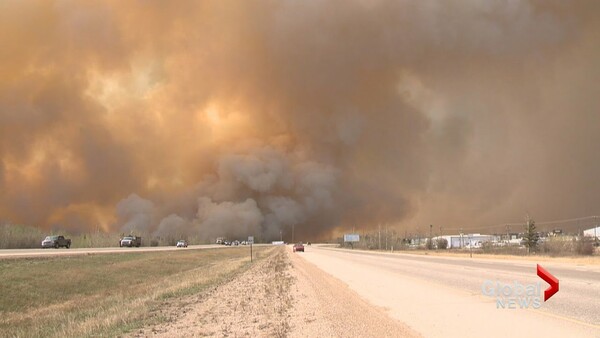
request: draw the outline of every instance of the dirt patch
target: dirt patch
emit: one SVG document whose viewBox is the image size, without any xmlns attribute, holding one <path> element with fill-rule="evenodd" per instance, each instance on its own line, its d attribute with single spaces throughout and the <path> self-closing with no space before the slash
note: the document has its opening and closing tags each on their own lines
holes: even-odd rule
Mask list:
<svg viewBox="0 0 600 338">
<path fill-rule="evenodd" d="M 389 317 L 385 309 L 374 306 L 354 292 L 345 284 L 302 258 L 302 253 L 296 254 L 288 253 L 294 268 L 292 274 L 296 281 L 292 289 L 294 304 L 293 315 L 290 321 L 290 337 L 417 337 L 420 335 L 407 326 Z"/>
<path fill-rule="evenodd" d="M 289 330 L 289 310 L 292 304 L 291 294 L 290 290 L 293 280 L 289 273 L 290 269 L 290 264 L 285 252 L 285 248 L 281 247 L 273 255 L 258 262 L 252 267 L 228 283 L 216 287 L 200 294 L 179 299 L 169 304 L 164 304 L 160 309 L 160 315 L 166 319 L 165 323 L 137 331 L 133 336 L 138 337 L 190 337 L 285 337 Z"/>
</svg>

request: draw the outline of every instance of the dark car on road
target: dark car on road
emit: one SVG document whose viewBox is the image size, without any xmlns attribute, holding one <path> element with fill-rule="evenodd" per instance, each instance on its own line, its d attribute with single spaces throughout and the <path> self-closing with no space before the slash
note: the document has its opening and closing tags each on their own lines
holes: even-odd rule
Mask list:
<svg viewBox="0 0 600 338">
<path fill-rule="evenodd" d="M 293 246 L 293 252 L 295 252 L 299 251 L 304 252 L 304 245 L 302 243 L 298 243 Z"/>
<path fill-rule="evenodd" d="M 54 248 L 58 249 L 59 247 L 63 247 L 70 248 L 71 244 L 71 239 L 67 239 L 63 237 L 65 236 L 59 235 L 56 235 L 52 236 L 48 236 L 43 240 L 41 244 L 42 248 Z"/>
</svg>

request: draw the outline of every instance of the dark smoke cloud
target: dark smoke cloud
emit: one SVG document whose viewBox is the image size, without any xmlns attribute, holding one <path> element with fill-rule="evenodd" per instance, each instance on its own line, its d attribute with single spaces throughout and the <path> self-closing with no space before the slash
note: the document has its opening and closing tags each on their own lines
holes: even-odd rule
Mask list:
<svg viewBox="0 0 600 338">
<path fill-rule="evenodd" d="M 297 238 L 314 238 L 345 230 L 387 224 L 403 231 L 430 224 L 449 226 L 481 225 L 520 220 L 527 212 L 542 220 L 598 213 L 600 117 L 598 112 L 599 8 L 595 1 L 568 3 L 560 1 L 352 1 L 321 2 L 263 1 L 144 2 L 96 1 L 3 1 L 0 10 L 0 219 L 46 227 L 58 225 L 76 230 L 145 231 L 160 235 L 199 234 L 204 237 L 257 235 L 273 239 L 294 227 Z"/>
</svg>

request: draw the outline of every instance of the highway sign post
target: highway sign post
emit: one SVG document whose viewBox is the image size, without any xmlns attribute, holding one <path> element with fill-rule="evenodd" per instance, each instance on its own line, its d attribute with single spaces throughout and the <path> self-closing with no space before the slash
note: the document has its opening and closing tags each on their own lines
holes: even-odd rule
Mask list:
<svg viewBox="0 0 600 338">
<path fill-rule="evenodd" d="M 248 238 L 248 242 L 250 246 L 250 250 L 251 262 L 253 261 L 252 246 L 254 241 L 254 237 L 253 236 L 249 236 Z"/>
<path fill-rule="evenodd" d="M 359 234 L 344 234 L 344 242 L 349 243 L 353 249 L 353 243 L 355 242 L 359 242 L 360 239 Z"/>
<path fill-rule="evenodd" d="M 359 242 L 359 234 L 345 234 L 344 237 L 344 242 Z"/>
</svg>

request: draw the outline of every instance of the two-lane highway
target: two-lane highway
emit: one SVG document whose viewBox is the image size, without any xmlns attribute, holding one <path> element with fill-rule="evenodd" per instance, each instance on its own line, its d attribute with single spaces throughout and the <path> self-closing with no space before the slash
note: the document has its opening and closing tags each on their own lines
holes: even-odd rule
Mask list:
<svg viewBox="0 0 600 338">
<path fill-rule="evenodd" d="M 466 337 L 548 336 L 553 337 L 600 337 L 600 266 L 544 262 L 540 264 L 560 280 L 560 291 L 547 301 L 542 303 L 540 309 L 499 308 L 495 298 L 483 294 L 482 286 L 486 280 L 512 285 L 516 282 L 522 285 L 541 283 L 541 292 L 549 286 L 537 276 L 535 262 L 504 260 L 493 260 L 446 257 L 435 257 L 401 254 L 391 254 L 321 248 L 312 246 L 302 257 L 347 284 L 353 290 L 373 304 L 386 308 L 391 316 L 407 324 L 427 337 L 461 336 Z"/>
</svg>

